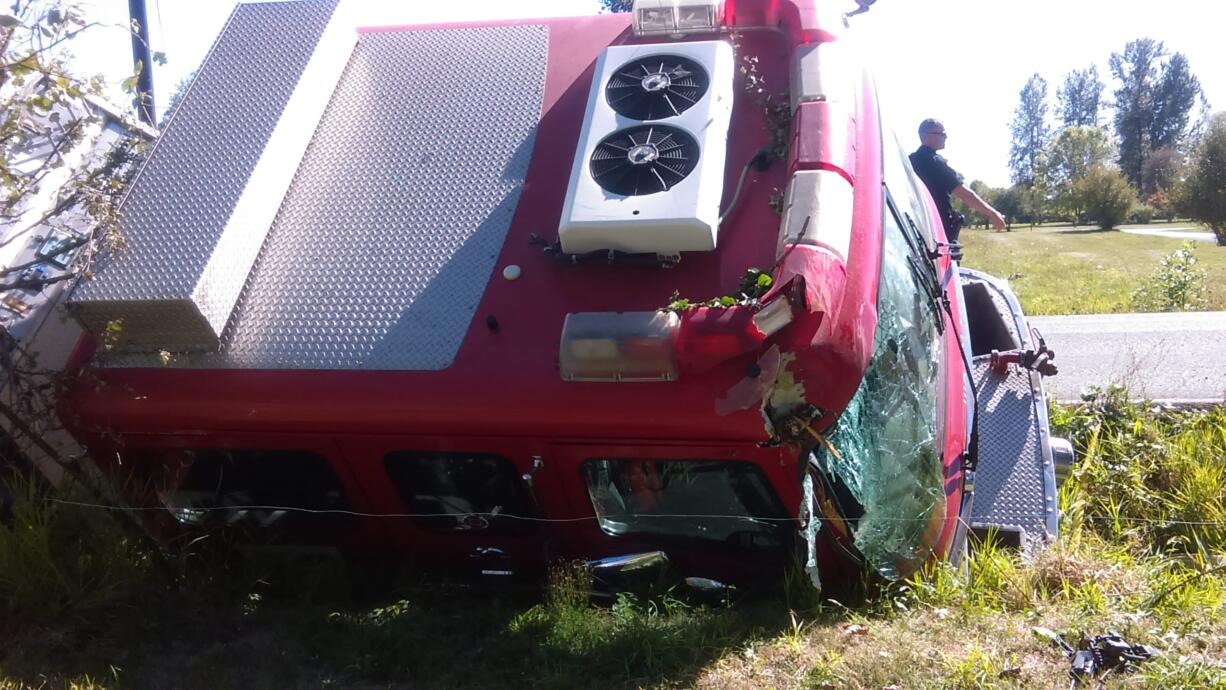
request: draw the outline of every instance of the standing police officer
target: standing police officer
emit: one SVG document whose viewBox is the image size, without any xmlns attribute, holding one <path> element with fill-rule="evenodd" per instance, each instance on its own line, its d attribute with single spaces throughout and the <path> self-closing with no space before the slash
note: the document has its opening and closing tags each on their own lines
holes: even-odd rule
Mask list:
<svg viewBox="0 0 1226 690">
<path fill-rule="evenodd" d="M 971 189 L 963 185 L 963 177 L 949 166 L 948 162 L 936 152 L 945 147 L 947 133 L 942 122 L 935 119 L 926 119 L 920 124 L 919 131 L 921 146 L 909 156 L 914 170 L 930 191 L 939 211 L 948 241 L 955 242 L 962 226 L 963 216 L 952 209 L 951 194 L 985 216 L 998 232 L 1006 228 L 1006 218 Z"/>
</svg>

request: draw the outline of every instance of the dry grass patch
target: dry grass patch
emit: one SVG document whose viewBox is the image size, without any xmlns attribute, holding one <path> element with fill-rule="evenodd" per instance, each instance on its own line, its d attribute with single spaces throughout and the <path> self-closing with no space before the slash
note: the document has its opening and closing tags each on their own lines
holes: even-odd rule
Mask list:
<svg viewBox="0 0 1226 690">
<path fill-rule="evenodd" d="M 868 617 L 856 622 L 829 623 L 811 626 L 800 640 L 770 640 L 724 659 L 698 679 L 695 687 L 748 689 L 768 686 L 780 688 L 940 688 L 1055 687 L 1065 672 L 1062 659 L 1032 638 L 1024 623 L 1005 615 L 980 616 L 937 608 L 902 613 L 882 618 Z"/>
</svg>

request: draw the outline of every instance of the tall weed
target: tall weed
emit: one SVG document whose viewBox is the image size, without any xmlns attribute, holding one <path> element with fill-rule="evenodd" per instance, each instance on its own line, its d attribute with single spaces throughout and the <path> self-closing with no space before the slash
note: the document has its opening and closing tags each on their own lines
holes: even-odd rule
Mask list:
<svg viewBox="0 0 1226 690">
<path fill-rule="evenodd" d="M 1111 542 L 1126 545 L 1139 554 L 1226 554 L 1226 408 L 1203 411 L 1180 411 L 1129 401 L 1125 389 L 1112 388 L 1091 392 L 1080 405 L 1052 409 L 1053 433 L 1069 437 L 1079 456 L 1065 491 L 1065 529 L 1072 526 L 1092 532 Z"/>
<path fill-rule="evenodd" d="M 110 514 L 93 509 L 56 500 L 79 500 L 83 497 L 70 488 L 53 495 L 48 488 L 27 477 L 13 474 L 0 477 L 9 486 L 13 501 L 6 519 L 0 525 L 0 630 L 53 623 L 90 622 L 134 603 L 156 585 L 146 555 L 130 541 Z"/>
<path fill-rule="evenodd" d="M 1202 311 L 1209 308 L 1205 283 L 1205 272 L 1196 266 L 1198 261 L 1195 255 L 1193 242 L 1183 242 L 1182 247 L 1160 261 L 1159 266 L 1131 295 L 1131 302 L 1134 310 L 1145 312 Z"/>
<path fill-rule="evenodd" d="M 991 540 L 972 549 L 965 574 L 945 563 L 933 563 L 898 588 L 895 596 L 924 607 L 970 611 L 1021 612 L 1046 604 L 1066 605 L 1080 615 L 1096 618 L 1120 606 L 1154 613 L 1162 620 L 1194 626 L 1217 619 L 1226 608 L 1226 410 L 1178 411 L 1130 401 L 1124 389 L 1095 390 L 1081 405 L 1052 407 L 1053 432 L 1072 439 L 1079 459 L 1070 479 L 1060 489 L 1060 504 L 1064 514 L 1059 542 L 1027 559 Z"/>
<path fill-rule="evenodd" d="M 1053 432 L 1071 438 L 1079 460 L 1061 492 L 1062 546 L 1040 558 L 1040 567 L 1053 554 L 1066 549 L 1108 566 L 1093 574 L 1090 582 L 1070 589 L 1087 613 L 1110 603 L 1122 603 L 1150 613 L 1173 626 L 1190 629 L 1211 625 L 1226 609 L 1226 410 L 1220 407 L 1202 411 L 1181 411 L 1129 400 L 1125 389 L 1092 390 L 1080 405 L 1052 408 Z M 1092 583 L 1100 583 L 1100 596 L 1089 590 Z"/>
</svg>

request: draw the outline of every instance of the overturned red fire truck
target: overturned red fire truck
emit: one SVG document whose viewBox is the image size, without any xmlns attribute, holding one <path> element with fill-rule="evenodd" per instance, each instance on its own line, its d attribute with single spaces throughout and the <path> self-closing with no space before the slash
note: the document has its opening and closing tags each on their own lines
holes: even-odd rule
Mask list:
<svg viewBox="0 0 1226 690">
<path fill-rule="evenodd" d="M 856 63 L 841 8 L 829 0 L 638 0 L 632 13 L 576 18 L 354 29 L 343 0 L 239 5 L 131 187 L 122 209 L 128 248 L 105 257 L 68 300 L 71 313 L 91 333 L 76 355 L 77 381 L 60 414 L 102 467 L 118 477 L 156 535 L 169 542 L 208 535 L 271 548 L 322 548 L 495 577 L 539 574 L 550 561 L 579 558 L 610 569 L 667 559 L 685 576 L 734 583 L 780 572 L 799 557 L 816 583 L 906 575 L 931 558 L 960 558 L 969 532 L 996 529 L 1027 549 L 1048 542 L 1058 531 L 1055 470 L 1067 449 L 1049 436 L 1039 372 L 1051 373 L 1050 355 L 1029 330 L 1006 284 L 958 267 L 959 247 L 946 241 L 931 200 L 884 122 L 872 82 Z"/>
</svg>

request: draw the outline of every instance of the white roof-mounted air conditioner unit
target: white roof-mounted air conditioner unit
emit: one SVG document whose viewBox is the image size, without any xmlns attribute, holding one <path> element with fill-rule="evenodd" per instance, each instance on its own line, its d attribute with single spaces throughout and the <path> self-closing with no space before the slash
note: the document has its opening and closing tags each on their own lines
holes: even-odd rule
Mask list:
<svg viewBox="0 0 1226 690">
<path fill-rule="evenodd" d="M 610 47 L 598 61 L 559 229 L 562 251 L 572 254 L 603 250 L 672 255 L 685 251 L 708 251 L 715 248 L 724 178 L 725 153 L 733 98 L 734 57 L 732 47 L 724 41 Z"/>
</svg>

